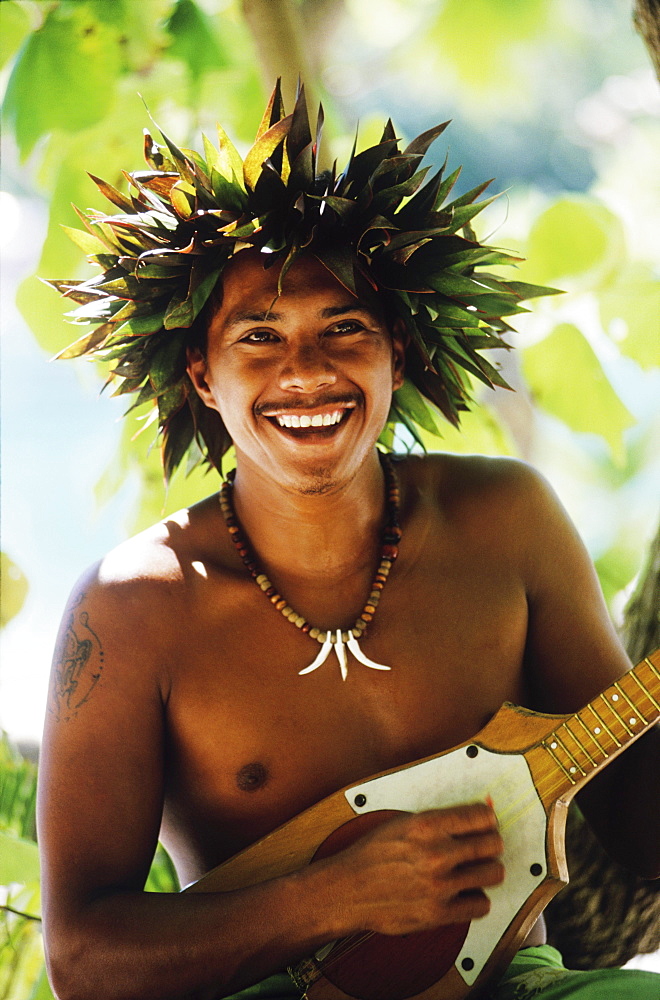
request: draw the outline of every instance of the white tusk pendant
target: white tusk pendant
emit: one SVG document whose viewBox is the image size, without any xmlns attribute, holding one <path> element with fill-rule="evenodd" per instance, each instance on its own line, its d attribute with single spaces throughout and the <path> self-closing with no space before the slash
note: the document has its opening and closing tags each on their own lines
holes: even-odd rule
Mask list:
<svg viewBox="0 0 660 1000">
<path fill-rule="evenodd" d="M 341 630 L 336 630 L 336 637 L 335 650 L 339 662 L 342 679 L 345 681 L 347 677 L 347 662 L 345 649 Z"/>
<path fill-rule="evenodd" d="M 317 656 L 311 664 L 298 672 L 300 676 L 310 673 L 322 665 L 327 659 L 334 645 L 341 672 L 342 680 L 346 680 L 348 670 L 346 652 L 347 646 L 357 661 L 370 668 L 379 670 L 390 671 L 391 667 L 377 663 L 364 655 L 359 646 L 358 641 L 351 629 L 348 633 L 349 639 L 344 643 L 341 630 L 336 630 L 333 643 L 333 637 L 331 632 L 327 630 L 325 639 Z"/>
<path fill-rule="evenodd" d="M 326 633 L 326 638 L 315 660 L 307 667 L 299 671 L 299 675 L 307 674 L 313 671 L 319 667 L 324 663 L 328 656 L 332 647 L 331 634 L 328 630 Z"/>
<path fill-rule="evenodd" d="M 357 660 L 364 665 L 373 669 L 382 670 L 392 670 L 389 666 L 377 663 L 364 655 L 359 646 L 358 641 L 354 636 L 352 631 L 348 631 L 350 637 L 347 642 L 348 648 Z"/>
</svg>

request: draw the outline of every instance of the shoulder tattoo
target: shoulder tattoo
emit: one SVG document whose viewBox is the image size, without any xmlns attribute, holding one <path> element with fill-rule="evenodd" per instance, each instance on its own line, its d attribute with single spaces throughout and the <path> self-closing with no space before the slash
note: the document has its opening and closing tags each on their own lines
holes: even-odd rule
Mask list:
<svg viewBox="0 0 660 1000">
<path fill-rule="evenodd" d="M 67 720 L 76 715 L 81 706 L 88 701 L 102 674 L 104 662 L 104 653 L 100 639 L 89 623 L 89 614 L 81 608 L 86 594 L 79 595 L 68 616 L 64 621 L 54 654 L 53 674 L 48 709 L 57 719 Z"/>
</svg>

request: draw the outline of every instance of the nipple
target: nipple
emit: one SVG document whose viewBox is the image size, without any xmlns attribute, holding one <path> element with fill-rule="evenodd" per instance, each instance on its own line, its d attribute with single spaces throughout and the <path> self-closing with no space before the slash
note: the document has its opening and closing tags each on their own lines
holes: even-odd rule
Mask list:
<svg viewBox="0 0 660 1000">
<path fill-rule="evenodd" d="M 253 762 L 246 765 L 240 769 L 237 775 L 236 780 L 238 786 L 242 791 L 251 792 L 255 791 L 262 787 L 267 781 L 269 776 L 267 770 L 263 764 L 259 762 Z"/>
</svg>

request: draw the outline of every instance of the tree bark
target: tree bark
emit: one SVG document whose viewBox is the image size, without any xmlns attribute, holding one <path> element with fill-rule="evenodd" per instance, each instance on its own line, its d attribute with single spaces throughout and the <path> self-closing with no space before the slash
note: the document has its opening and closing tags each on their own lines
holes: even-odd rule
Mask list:
<svg viewBox="0 0 660 1000">
<path fill-rule="evenodd" d="M 633 21 L 636 29 L 644 40 L 659 80 L 660 80 L 660 0 L 635 0 L 633 11 Z"/>
<path fill-rule="evenodd" d="M 282 80 L 282 93 L 286 109 L 289 113 L 294 105 L 299 78 L 304 82 L 308 107 L 313 118 L 318 106 L 316 76 L 305 41 L 303 28 L 297 5 L 293 0 L 243 0 L 243 13 L 256 45 L 265 86 L 269 94 L 279 76 Z"/>
<path fill-rule="evenodd" d="M 646 566 L 638 585 L 625 610 L 622 637 L 628 653 L 633 663 L 639 662 L 643 657 L 660 646 L 660 525 L 649 550 Z"/>
</svg>

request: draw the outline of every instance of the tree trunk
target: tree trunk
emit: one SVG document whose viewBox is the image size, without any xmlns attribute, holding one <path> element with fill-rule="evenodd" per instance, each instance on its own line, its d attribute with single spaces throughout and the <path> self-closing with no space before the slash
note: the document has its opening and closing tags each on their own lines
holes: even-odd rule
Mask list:
<svg viewBox="0 0 660 1000">
<path fill-rule="evenodd" d="M 243 0 L 243 14 L 256 44 L 266 89 L 269 94 L 279 76 L 282 80 L 282 91 L 285 108 L 290 113 L 295 100 L 299 78 L 304 82 L 309 110 L 314 117 L 318 103 L 316 77 L 308 48 L 305 44 L 304 32 L 296 0 Z"/>
<path fill-rule="evenodd" d="M 626 607 L 622 635 L 623 640 L 631 660 L 635 663 L 660 646 L 660 527 L 650 547 L 646 566 L 638 586 Z"/>
</svg>

